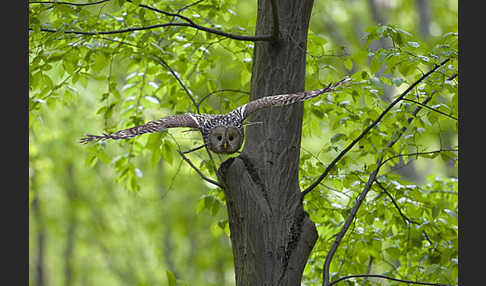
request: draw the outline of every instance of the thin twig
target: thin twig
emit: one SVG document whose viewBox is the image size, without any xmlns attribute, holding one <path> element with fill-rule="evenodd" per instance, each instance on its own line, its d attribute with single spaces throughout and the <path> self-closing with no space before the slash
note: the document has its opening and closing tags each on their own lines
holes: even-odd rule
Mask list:
<svg viewBox="0 0 486 286">
<path fill-rule="evenodd" d="M 207 145 L 205 144 L 202 145 L 185 151 L 182 151 L 183 154 L 187 154 L 198 150 L 203 148 Z"/>
<path fill-rule="evenodd" d="M 375 181 L 378 173 L 383 164 L 384 152 L 378 158 L 376 163 L 377 167 L 370 175 L 368 180 L 363 190 L 358 197 L 355 204 L 341 229 L 337 235 L 335 240 L 332 246 L 325 259 L 323 270 L 323 286 L 330 286 L 329 279 L 329 272 L 330 266 L 332 259 L 340 244 L 342 239 L 346 233 L 354 219 L 359 209 L 371 187 Z M 390 140 L 386 146 L 387 149 L 392 147 L 400 138 L 404 134 L 408 127 L 404 126 L 401 129 L 399 134 L 394 138 Z M 422 108 L 420 105 L 414 111 L 408 121 L 409 125 L 418 113 Z M 433 97 L 429 96 L 421 103 L 426 104 Z"/>
<path fill-rule="evenodd" d="M 403 98 L 404 101 L 408 101 L 418 105 L 421 105 L 423 107 L 441 114 L 455 120 L 458 120 L 458 118 L 443 112 L 439 110 L 429 106 L 423 104 L 414 100 L 406 98 Z"/>
<path fill-rule="evenodd" d="M 148 9 L 155 12 L 163 14 L 167 16 L 179 18 L 187 22 L 184 26 L 188 26 L 206 32 L 215 34 L 236 40 L 251 41 L 255 42 L 256 41 L 269 41 L 273 39 L 273 35 L 261 35 L 249 36 L 232 34 L 228 33 L 218 30 L 199 25 L 187 17 L 177 13 L 173 13 L 162 10 L 143 4 L 137 5 L 142 8 Z M 131 3 L 133 2 L 130 0 L 125 0 Z"/>
<path fill-rule="evenodd" d="M 59 30 L 47 28 L 40 28 L 40 31 L 56 33 L 59 32 L 67 34 L 88 35 L 99 35 L 116 34 L 132 32 L 137 31 L 154 29 L 164 27 L 177 26 L 181 26 L 190 27 L 191 25 L 187 23 L 164 23 L 160 24 L 156 24 L 148 26 L 136 27 L 132 27 L 123 29 L 106 31 L 87 31 L 65 30 Z M 33 31 L 34 29 L 29 27 L 29 31 Z"/>
<path fill-rule="evenodd" d="M 152 58 L 162 65 L 167 68 L 170 72 L 176 79 L 180 85 L 184 90 L 189 97 L 192 102 L 192 103 L 196 109 L 197 113 L 200 114 L 199 106 L 196 102 L 193 95 L 176 72 L 161 58 L 159 56 L 153 55 Z M 214 165 L 214 160 L 211 153 L 208 148 L 207 144 L 202 145 L 204 146 L 212 163 L 215 173 L 217 172 L 216 168 Z"/>
<path fill-rule="evenodd" d="M 382 164 L 383 165 L 389 161 L 390 160 L 401 157 L 412 156 L 424 155 L 431 154 L 435 154 L 447 151 L 454 152 L 458 152 L 458 149 L 441 149 L 439 150 L 430 151 L 422 152 L 418 152 L 403 154 L 398 154 L 390 157 L 383 161 Z"/>
<path fill-rule="evenodd" d="M 54 4 L 65 5 L 80 6 L 84 6 L 95 5 L 110 1 L 112 0 L 99 0 L 101 1 L 94 2 L 80 3 L 66 2 L 48 1 L 29 1 L 28 4 Z"/>
<path fill-rule="evenodd" d="M 454 74 L 448 78 L 446 79 L 450 81 L 452 80 L 458 76 L 458 73 L 456 73 Z"/>
<path fill-rule="evenodd" d="M 407 223 L 420 224 L 420 223 L 410 219 L 404 214 L 393 197 L 379 181 L 375 178 L 375 182 L 391 200 L 393 204 L 398 211 L 400 215 L 404 220 Z"/>
<path fill-rule="evenodd" d="M 182 151 L 178 150 L 178 152 L 187 163 L 197 172 L 202 179 L 212 184 L 217 186 L 222 189 L 224 189 L 222 185 L 221 185 L 216 181 L 205 176 L 184 154 Z"/>
<path fill-rule="evenodd" d="M 221 89 L 219 90 L 218 90 L 211 92 L 203 97 L 201 99 L 197 104 L 198 108 L 202 103 L 202 102 L 208 98 L 210 96 L 217 93 L 226 92 L 230 92 L 241 93 L 249 95 L 250 93 L 247 91 L 232 89 Z"/>
<path fill-rule="evenodd" d="M 423 285 L 442 286 L 452 286 L 447 284 L 435 283 L 423 282 L 400 279 L 399 279 L 378 274 L 359 274 L 357 275 L 350 275 L 342 277 L 330 283 L 329 286 L 333 285 L 344 280 L 352 278 L 366 277 L 375 278 L 379 278 L 386 279 L 399 282 L 413 284 Z"/>
<path fill-rule="evenodd" d="M 441 63 L 422 76 L 405 90 L 402 94 L 391 103 L 380 115 L 376 120 L 372 123 L 354 140 L 342 151 L 338 155 L 328 166 L 322 174 L 308 187 L 300 194 L 302 198 L 308 193 L 314 189 L 329 173 L 335 166 L 339 160 L 359 142 L 371 129 L 377 125 L 388 112 L 412 90 L 412 89 L 440 67 L 446 63 L 451 59 L 446 59 Z"/>
<path fill-rule="evenodd" d="M 45 28 L 41 28 L 40 31 L 47 32 L 62 32 L 68 34 L 90 35 L 113 34 L 123 33 L 141 30 L 145 30 L 163 27 L 179 26 L 184 27 L 190 27 L 199 30 L 236 40 L 257 42 L 258 41 L 270 41 L 274 39 L 274 35 L 259 35 L 251 36 L 232 34 L 197 24 L 189 18 L 177 13 L 173 13 L 165 11 L 144 4 L 140 4 L 137 6 L 168 16 L 177 17 L 187 22 L 185 23 L 167 23 L 159 24 L 143 27 L 135 27 L 118 30 L 94 32 L 80 31 L 69 30 L 65 31 Z M 99 4 L 110 0 L 102 0 L 97 2 L 87 3 L 57 2 L 53 1 L 32 1 L 28 4 L 63 4 L 77 6 L 83 6 Z M 133 3 L 131 0 L 125 0 L 128 2 Z M 28 29 L 31 31 L 34 29 L 30 28 Z M 195 3 L 201 2 L 199 1 Z"/>
<path fill-rule="evenodd" d="M 174 76 L 180 85 L 184 90 L 192 102 L 195 107 L 197 108 L 197 104 L 192 94 L 189 90 L 176 72 L 169 66 L 167 62 L 160 57 L 156 55 L 149 56 L 163 66 Z M 198 111 L 199 113 L 199 109 L 197 109 Z"/>
<path fill-rule="evenodd" d="M 193 6 L 197 5 L 202 2 L 206 0 L 199 0 L 197 1 L 196 1 L 192 3 L 188 4 L 177 10 L 178 12 L 179 13 L 180 13 L 185 10 Z"/>
<path fill-rule="evenodd" d="M 371 271 L 372 265 L 374 258 L 373 256 L 370 256 L 368 265 L 366 274 L 369 275 Z M 365 283 L 368 279 L 368 278 L 367 276 L 364 280 Z"/>
<path fill-rule="evenodd" d="M 353 221 L 356 214 L 365 198 L 373 183 L 377 175 L 381 165 L 379 163 L 378 166 L 370 175 L 367 183 L 364 189 L 360 194 L 356 200 L 356 205 L 352 208 L 350 213 L 340 231 L 336 236 L 333 244 L 326 257 L 323 268 L 323 286 L 329 286 L 329 272 L 330 264 L 334 255 L 344 236 Z"/>
</svg>

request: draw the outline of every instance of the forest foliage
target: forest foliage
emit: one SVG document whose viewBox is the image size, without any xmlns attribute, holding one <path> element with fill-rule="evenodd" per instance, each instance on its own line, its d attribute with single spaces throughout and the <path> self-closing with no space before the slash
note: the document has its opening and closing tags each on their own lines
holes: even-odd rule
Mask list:
<svg viewBox="0 0 486 286">
<path fill-rule="evenodd" d="M 29 4 L 29 283 L 40 286 L 42 280 L 49 285 L 234 285 L 233 260 L 223 191 L 203 180 L 179 153 L 201 145 L 200 134 L 175 129 L 138 137 L 134 139 L 83 145 L 77 141 L 86 133 L 112 132 L 168 115 L 190 112 L 225 113 L 249 100 L 254 41 L 229 38 L 226 34 L 248 36 L 254 35 L 257 1 L 165 1 L 141 0 L 74 1 L 69 4 L 35 1 Z M 314 182 L 334 159 L 387 109 L 394 100 L 437 65 L 442 65 L 415 86 L 339 161 L 324 180 L 305 196 L 304 205 L 320 235 L 304 271 L 303 285 L 320 285 L 326 255 L 373 171 L 379 169 L 373 185 L 337 251 L 330 267 L 331 282 L 347 275 L 375 273 L 406 280 L 456 285 L 458 281 L 458 179 L 457 175 L 458 81 L 457 1 L 355 0 L 314 2 L 307 45 L 306 90 L 321 88 L 348 75 L 353 81 L 339 92 L 326 94 L 305 103 L 300 164 L 300 184 L 302 191 Z M 212 156 L 203 149 L 185 155 L 208 177 L 216 178 L 215 170 L 228 156 Z M 350 285 L 400 285 L 404 283 L 368 277 L 349 279 L 339 283 Z"/>
</svg>

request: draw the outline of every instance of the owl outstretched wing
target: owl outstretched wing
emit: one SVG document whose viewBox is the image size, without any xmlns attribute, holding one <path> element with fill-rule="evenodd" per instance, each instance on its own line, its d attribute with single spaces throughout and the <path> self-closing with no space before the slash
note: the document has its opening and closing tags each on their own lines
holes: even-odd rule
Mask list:
<svg viewBox="0 0 486 286">
<path fill-rule="evenodd" d="M 179 115 L 175 115 L 169 116 L 148 122 L 145 124 L 122 130 L 109 134 L 104 133 L 103 135 L 95 135 L 87 134 L 82 138 L 80 140 L 81 143 L 86 143 L 90 141 L 96 141 L 104 139 L 127 139 L 146 133 L 150 133 L 157 132 L 163 130 L 167 128 L 182 127 L 186 127 L 199 128 L 198 120 L 195 114 L 181 114 Z"/>
<path fill-rule="evenodd" d="M 340 81 L 333 84 L 332 82 L 325 88 L 308 91 L 306 91 L 290 94 L 285 94 L 270 96 L 263 97 L 252 101 L 235 109 L 234 112 L 239 113 L 242 118 L 244 119 L 250 114 L 258 110 L 269 107 L 276 106 L 282 106 L 291 104 L 299 102 L 313 98 L 321 94 L 333 91 L 338 87 L 344 83 L 351 80 L 350 78 L 346 77 Z"/>
</svg>

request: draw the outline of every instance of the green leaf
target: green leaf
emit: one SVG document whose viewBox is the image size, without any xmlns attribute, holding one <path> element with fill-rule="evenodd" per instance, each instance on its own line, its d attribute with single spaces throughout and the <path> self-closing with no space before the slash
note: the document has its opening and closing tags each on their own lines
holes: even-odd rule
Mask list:
<svg viewBox="0 0 486 286">
<path fill-rule="evenodd" d="M 353 66 L 353 62 L 352 62 L 351 58 L 347 58 L 344 62 L 344 66 L 349 70 L 351 70 Z"/>
<path fill-rule="evenodd" d="M 346 135 L 342 133 L 339 133 L 335 135 L 330 139 L 331 143 L 335 143 L 341 140 L 345 140 L 347 137 Z"/>
<path fill-rule="evenodd" d="M 166 273 L 168 284 L 170 286 L 176 286 L 177 282 L 175 275 L 170 271 L 168 270 L 167 269 Z"/>
<path fill-rule="evenodd" d="M 398 77 L 393 77 L 392 80 L 393 85 L 397 86 L 398 87 L 402 84 L 404 80 L 402 79 L 404 78 Z"/>
<path fill-rule="evenodd" d="M 418 42 L 407 42 L 408 46 L 409 46 L 413 48 L 418 48 L 420 46 Z"/>
</svg>

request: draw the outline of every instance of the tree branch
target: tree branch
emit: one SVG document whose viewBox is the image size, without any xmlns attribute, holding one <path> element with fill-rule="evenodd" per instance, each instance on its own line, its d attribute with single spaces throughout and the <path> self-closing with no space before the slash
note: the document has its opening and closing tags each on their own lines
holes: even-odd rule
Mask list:
<svg viewBox="0 0 486 286">
<path fill-rule="evenodd" d="M 199 106 L 196 102 L 193 95 L 176 72 L 166 63 L 163 59 L 156 55 L 153 55 L 150 57 L 169 70 L 171 74 L 175 77 L 178 82 L 187 94 L 195 107 L 198 114 L 200 114 Z M 213 165 L 215 173 L 217 172 L 216 168 L 214 166 L 214 161 L 210 151 L 209 151 L 208 147 L 205 143 L 203 146 L 204 146 Z"/>
<path fill-rule="evenodd" d="M 384 152 L 379 156 L 376 163 L 377 167 L 370 175 L 365 187 L 356 200 L 356 205 L 352 208 L 350 213 L 341 229 L 337 235 L 335 240 L 331 248 L 326 257 L 323 268 L 323 286 L 330 286 L 329 281 L 329 272 L 330 264 L 335 253 L 337 249 L 340 244 L 342 239 L 346 233 L 354 219 L 359 209 L 367 194 L 374 182 L 379 171 L 383 164 Z M 407 127 L 403 126 L 401 129 L 399 134 L 395 138 L 390 140 L 385 148 L 391 148 L 400 138 L 406 131 Z M 422 108 L 420 105 L 414 111 L 408 121 L 409 125 L 418 113 Z M 433 97 L 429 96 L 421 103 L 426 104 Z M 438 65 L 437 67 L 428 73 L 429 75 L 432 71 L 438 68 Z M 442 64 L 446 64 L 447 60 L 442 63 Z M 406 94 L 402 94 L 401 98 L 402 97 Z"/>
<path fill-rule="evenodd" d="M 413 284 L 423 285 L 444 286 L 452 286 L 447 284 L 435 283 L 423 282 L 400 279 L 399 279 L 378 274 L 360 274 L 356 275 L 351 275 L 342 277 L 330 283 L 329 286 L 333 285 L 344 280 L 352 278 L 364 277 L 379 278 L 386 279 L 399 282 Z"/>
<path fill-rule="evenodd" d="M 196 108 L 198 113 L 199 113 L 199 109 L 197 104 L 192 94 L 188 88 L 186 86 L 177 73 L 169 66 L 167 62 L 160 57 L 156 55 L 151 55 L 150 57 L 161 65 L 165 67 L 175 78 L 179 84 L 184 90 Z"/>
<path fill-rule="evenodd" d="M 177 17 L 187 22 L 185 23 L 164 23 L 141 27 L 134 27 L 117 30 L 92 32 L 84 31 L 67 30 L 65 31 L 47 28 L 41 28 L 40 31 L 47 32 L 62 32 L 67 34 L 90 35 L 98 35 L 115 34 L 131 32 L 135 31 L 146 30 L 164 27 L 171 27 L 175 26 L 184 27 L 188 27 L 214 34 L 236 40 L 257 42 L 255 41 L 270 41 L 273 39 L 273 35 L 260 35 L 250 36 L 231 34 L 215 29 L 206 27 L 195 23 L 189 18 L 179 14 L 165 11 L 143 4 L 139 4 L 138 6 L 159 13 L 161 13 L 167 16 Z M 29 4 L 39 3 L 60 4 L 74 5 L 77 3 L 63 2 L 42 2 L 38 1 L 36 2 L 29 2 Z M 110 0 L 101 1 L 90 3 L 81 3 L 76 6 L 93 5 L 93 3 L 99 4 Z M 33 29 L 29 27 L 29 31 L 33 31 Z M 128 2 L 133 2 L 130 0 L 125 0 Z"/>
<path fill-rule="evenodd" d="M 329 173 L 335 166 L 340 159 L 349 151 L 374 127 L 379 123 L 382 119 L 391 109 L 394 106 L 406 96 L 412 89 L 440 67 L 447 63 L 451 59 L 447 59 L 438 65 L 435 65 L 435 67 L 421 77 L 411 85 L 397 98 L 382 112 L 376 120 L 372 123 L 354 140 L 342 151 L 338 155 L 328 166 L 325 170 L 316 181 L 315 181 L 301 193 L 302 200 L 304 196 L 315 188 Z"/>
<path fill-rule="evenodd" d="M 420 223 L 410 219 L 404 214 L 393 197 L 382 185 L 375 177 L 375 182 L 383 191 L 391 200 L 393 204 L 398 211 L 400 215 L 404 220 L 407 223 L 420 224 Z"/>
<path fill-rule="evenodd" d="M 442 149 L 440 150 L 429 151 L 423 152 L 418 152 L 403 154 L 398 154 L 390 157 L 383 161 L 382 164 L 383 165 L 386 163 L 390 160 L 400 157 L 413 156 L 423 155 L 440 153 L 445 151 L 458 152 L 458 149 Z"/>
<path fill-rule="evenodd" d="M 205 100 L 210 96 L 217 93 L 224 92 L 230 92 L 241 93 L 249 95 L 250 93 L 246 91 L 233 89 L 221 89 L 219 90 L 218 90 L 211 92 L 203 97 L 197 104 L 197 107 L 201 107 L 200 106 L 204 100 Z"/>
<path fill-rule="evenodd" d="M 203 148 L 206 147 L 206 144 L 204 144 L 202 145 L 197 147 L 184 151 L 182 151 L 183 154 L 187 154 L 198 150 Z"/>
<path fill-rule="evenodd" d="M 404 101 L 407 101 L 412 102 L 416 104 L 426 108 L 430 110 L 434 111 L 448 117 L 457 121 L 458 119 L 458 118 L 451 115 L 445 113 L 439 110 L 423 104 L 414 100 L 406 98 L 403 98 Z"/>
<path fill-rule="evenodd" d="M 323 268 L 323 286 L 329 286 L 329 272 L 330 264 L 335 253 L 342 239 L 352 223 L 356 214 L 365 198 L 373 183 L 377 175 L 381 165 L 377 164 L 378 166 L 370 175 L 367 183 L 364 189 L 361 193 L 356 200 L 356 205 L 352 208 L 350 213 L 340 231 L 337 235 L 335 240 L 331 248 L 326 257 L 325 262 Z M 381 157 L 380 159 L 377 161 L 381 161 Z"/>
<path fill-rule="evenodd" d="M 84 6 L 95 5 L 110 1 L 112 0 L 99 0 L 101 1 L 82 3 L 65 2 L 49 1 L 29 1 L 28 4 L 54 4 L 65 5 L 80 6 Z"/>
<path fill-rule="evenodd" d="M 205 176 L 192 162 L 191 160 L 186 157 L 182 151 L 178 150 L 178 152 L 185 161 L 197 172 L 202 179 L 212 184 L 217 186 L 222 189 L 224 189 L 222 185 L 221 185 L 216 181 Z"/>
<path fill-rule="evenodd" d="M 91 32 L 87 31 L 65 30 L 59 30 L 47 28 L 40 28 L 40 31 L 47 32 L 53 32 L 51 33 L 61 32 L 66 34 L 89 35 L 101 35 L 116 34 L 132 32 L 137 31 L 154 29 L 164 27 L 177 26 L 181 26 L 190 27 L 191 25 L 187 23 L 164 23 L 160 24 L 156 24 L 148 26 L 136 27 L 127 28 L 118 30 L 102 31 L 93 31 Z M 33 31 L 34 29 L 29 27 L 28 30 Z"/>
<path fill-rule="evenodd" d="M 199 0 L 197 1 L 196 1 L 192 3 L 186 5 L 179 9 L 178 8 L 178 13 L 180 13 L 185 10 L 202 2 L 206 0 Z"/>
<path fill-rule="evenodd" d="M 173 13 L 162 10 L 143 4 L 137 5 L 142 8 L 148 9 L 155 12 L 163 14 L 167 16 L 176 17 L 181 19 L 187 22 L 185 26 L 188 26 L 206 32 L 215 34 L 236 40 L 251 41 L 255 42 L 256 41 L 269 41 L 273 39 L 273 35 L 262 35 L 248 36 L 232 34 L 221 31 L 203 26 L 197 24 L 189 18 L 177 13 Z M 128 2 L 133 3 L 132 0 L 125 0 Z"/>
</svg>

